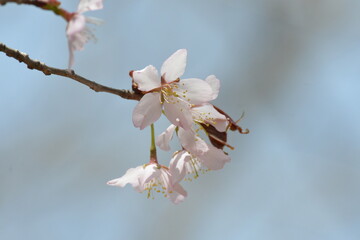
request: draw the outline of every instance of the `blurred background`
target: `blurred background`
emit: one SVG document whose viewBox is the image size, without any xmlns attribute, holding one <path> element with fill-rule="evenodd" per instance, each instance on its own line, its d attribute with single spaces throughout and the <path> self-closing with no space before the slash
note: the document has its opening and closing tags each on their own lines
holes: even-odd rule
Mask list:
<svg viewBox="0 0 360 240">
<path fill-rule="evenodd" d="M 210 172 L 190 183 L 183 184 L 189 195 L 184 203 L 176 205 L 159 195 L 151 201 L 128 186 L 123 189 L 107 186 L 106 181 L 123 175 L 128 168 L 140 165 L 148 161 L 150 139 L 149 128 L 142 131 L 133 127 L 131 117 L 136 101 L 128 101 L 107 93 L 96 93 L 75 81 L 57 76 L 46 76 L 39 72 L 28 70 L 24 65 L 0 53 L 0 239 L 87 239 L 153 239 L 162 240 L 203 239 L 286 240 L 291 239 L 342 240 L 360 239 L 360 140 L 360 80 L 360 2 L 356 0 L 173 0 L 124 0 L 120 1 L 105 1 L 103 10 L 86 14 L 103 19 L 105 24 L 94 27 L 97 40 L 86 45 L 84 51 L 75 53 L 75 72 L 92 80 L 111 87 L 129 89 L 131 84 L 128 72 L 151 64 L 159 68 L 164 60 L 179 48 L 188 48 L 188 64 L 184 78 L 194 77 L 203 78 L 214 73 L 221 81 L 221 93 L 214 103 L 236 119 L 245 111 L 245 115 L 240 125 L 251 130 L 250 135 L 230 134 L 230 144 L 237 148 L 229 153 L 233 160 L 223 170 Z M 8 4 L 0 7 L 0 41 L 54 67 L 67 68 L 68 52 L 64 20 L 50 12 L 24 5 Z M 161 133 L 169 124 L 163 117 L 156 125 L 156 134 Z M 78 1 L 63 0 L 63 8 L 75 11 Z M 160 153 L 161 163 L 168 164 L 172 152 Z M 178 146 L 175 138 L 172 150 L 177 150 Z"/>
</svg>

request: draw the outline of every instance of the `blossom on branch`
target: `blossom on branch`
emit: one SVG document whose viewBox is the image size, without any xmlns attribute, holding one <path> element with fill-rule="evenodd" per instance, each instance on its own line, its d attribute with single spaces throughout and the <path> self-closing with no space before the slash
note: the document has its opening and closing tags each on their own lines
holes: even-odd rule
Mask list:
<svg viewBox="0 0 360 240">
<path fill-rule="evenodd" d="M 209 170 L 218 170 L 223 168 L 225 164 L 231 160 L 229 156 L 221 149 L 216 148 L 211 144 L 206 143 L 204 140 L 199 137 L 195 131 L 191 130 L 185 130 L 178 127 L 177 134 L 182 147 L 189 155 L 192 162 L 195 163 L 200 164 L 205 167 Z M 171 125 L 168 129 L 157 137 L 156 142 L 157 146 L 166 151 L 170 150 L 169 143 L 172 138 L 173 134 L 176 129 L 176 125 Z"/>
<path fill-rule="evenodd" d="M 128 184 L 132 185 L 135 190 L 141 193 L 142 192 L 147 191 L 147 198 L 153 198 L 153 193 L 162 193 L 164 197 L 169 198 L 172 202 L 176 204 L 182 202 L 186 198 L 187 194 L 183 187 L 179 183 L 179 181 L 174 181 L 170 172 L 168 168 L 160 165 L 156 163 L 151 163 L 129 169 L 122 177 L 110 181 L 106 184 L 113 186 L 123 187 Z"/>
<path fill-rule="evenodd" d="M 213 91 L 211 85 L 207 82 L 198 78 L 185 79 L 179 80 L 185 70 L 186 65 L 187 49 L 180 49 L 170 56 L 163 64 L 161 68 L 161 73 L 160 77 L 157 70 L 154 66 L 150 65 L 141 70 L 131 72 L 134 84 L 136 90 L 141 91 L 144 95 L 133 111 L 133 120 L 134 126 L 143 129 L 159 119 L 163 110 L 166 116 L 172 124 L 186 129 L 190 129 L 193 122 L 191 107 L 205 103 L 213 99 Z"/>
<path fill-rule="evenodd" d="M 109 181 L 109 185 L 124 187 L 128 182 L 139 192 L 148 191 L 148 198 L 152 197 L 153 192 L 160 192 L 174 203 L 178 203 L 184 200 L 187 194 L 180 184 L 181 180 L 187 180 L 186 175 L 191 173 L 195 179 L 202 173 L 212 170 L 221 170 L 231 159 L 227 153 L 223 151 L 224 146 L 234 149 L 227 142 L 227 130 L 237 130 L 241 133 L 246 133 L 224 112 L 209 102 L 217 98 L 220 88 L 220 81 L 213 75 L 208 76 L 205 80 L 193 78 L 189 79 L 180 79 L 185 70 L 187 54 L 186 49 L 180 49 L 170 56 L 162 65 L 160 75 L 155 67 L 150 65 L 141 70 L 130 72 L 134 92 L 142 96 L 133 113 L 133 125 L 141 129 L 151 125 L 150 163 L 130 169 L 122 177 Z M 174 154 L 168 167 L 159 164 L 156 155 L 156 146 L 165 151 L 171 150 L 169 144 L 175 132 L 179 139 L 182 149 Z M 158 120 L 163 112 L 172 124 L 155 139 L 154 122 Z M 204 130 L 205 134 L 210 138 L 210 144 L 203 140 L 199 134 L 199 130 Z"/>
<path fill-rule="evenodd" d="M 198 156 L 192 154 L 186 150 L 182 150 L 175 153 L 171 159 L 169 169 L 171 174 L 176 181 L 180 181 L 185 178 L 186 174 L 193 174 L 194 180 L 198 177 L 200 173 L 204 173 L 210 170 L 217 170 L 222 169 L 226 162 L 230 162 L 231 158 L 221 150 L 209 145 L 209 150 L 205 154 Z"/>
<path fill-rule="evenodd" d="M 78 10 L 70 15 L 66 29 L 66 34 L 68 39 L 69 53 L 69 63 L 68 67 L 69 69 L 73 66 L 74 62 L 74 50 L 82 50 L 84 46 L 90 39 L 94 38 L 94 36 L 90 29 L 86 25 L 86 23 L 99 24 L 101 23 L 101 20 L 95 18 L 85 17 L 83 14 L 84 12 L 98 10 L 103 8 L 103 3 L 102 5 L 103 0 L 80 0 L 78 7 Z"/>
</svg>

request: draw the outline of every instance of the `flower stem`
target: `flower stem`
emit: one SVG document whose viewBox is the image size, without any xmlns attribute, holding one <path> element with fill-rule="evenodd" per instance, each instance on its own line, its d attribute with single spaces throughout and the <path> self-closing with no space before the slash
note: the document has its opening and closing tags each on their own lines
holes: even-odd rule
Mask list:
<svg viewBox="0 0 360 240">
<path fill-rule="evenodd" d="M 156 148 L 155 141 L 155 137 L 154 124 L 151 124 L 151 138 L 150 155 L 150 163 L 156 163 L 156 164 L 158 163 L 157 158 Z"/>
</svg>

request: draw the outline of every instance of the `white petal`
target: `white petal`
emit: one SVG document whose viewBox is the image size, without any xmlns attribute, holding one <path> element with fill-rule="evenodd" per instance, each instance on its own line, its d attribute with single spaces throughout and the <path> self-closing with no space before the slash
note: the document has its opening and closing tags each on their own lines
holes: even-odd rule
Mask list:
<svg viewBox="0 0 360 240">
<path fill-rule="evenodd" d="M 82 50 L 86 42 L 91 38 L 91 34 L 89 30 L 86 27 L 86 19 L 84 16 L 80 15 L 75 15 L 69 22 L 66 29 L 66 34 L 68 39 L 69 55 L 69 63 L 68 67 L 69 69 L 73 66 L 74 62 L 74 51 L 77 50 Z"/>
<path fill-rule="evenodd" d="M 85 16 L 78 14 L 76 14 L 68 23 L 66 30 L 66 33 L 68 37 L 70 37 L 74 34 L 81 31 L 85 28 L 86 20 Z"/>
<path fill-rule="evenodd" d="M 185 70 L 186 65 L 187 51 L 186 49 L 179 49 L 166 60 L 163 64 L 161 68 L 161 76 L 165 76 L 165 81 L 169 83 L 181 77 L 183 74 Z"/>
<path fill-rule="evenodd" d="M 172 85 L 177 85 L 177 87 L 173 87 L 173 91 L 177 93 L 180 97 L 192 104 L 198 105 L 212 100 L 212 96 L 213 92 L 211 87 L 208 83 L 203 80 L 194 78 L 190 79 L 184 79 L 179 82 L 171 84 Z"/>
<path fill-rule="evenodd" d="M 190 105 L 186 102 L 181 99 L 174 97 L 168 97 L 167 101 L 164 102 L 164 109 L 166 117 L 168 118 L 171 123 L 177 126 L 181 127 L 185 129 L 190 129 L 193 122 L 192 115 L 190 111 Z"/>
<path fill-rule="evenodd" d="M 157 135 L 156 141 L 156 145 L 160 148 L 165 151 L 169 151 L 170 149 L 169 143 L 173 136 L 174 131 L 176 128 L 176 126 L 172 124 L 162 133 L 158 136 Z"/>
<path fill-rule="evenodd" d="M 222 150 L 215 147 L 213 147 L 210 143 L 209 147 L 209 151 L 208 151 L 203 155 L 198 157 L 198 158 L 204 166 L 211 170 L 217 170 L 222 169 L 225 164 L 225 163 L 230 162 L 231 158 L 222 151 Z"/>
<path fill-rule="evenodd" d="M 217 98 L 220 88 L 220 81 L 221 80 L 217 79 L 215 75 L 212 75 L 208 76 L 205 80 L 211 87 L 213 92 L 212 95 L 212 99 L 210 100 L 213 100 Z"/>
<path fill-rule="evenodd" d="M 139 127 L 141 130 L 153 123 L 160 118 L 162 111 L 160 99 L 160 93 L 146 93 L 141 99 L 135 108 L 133 112 L 133 123 L 135 127 Z"/>
<path fill-rule="evenodd" d="M 144 185 L 153 179 L 155 179 L 159 177 L 161 173 L 157 165 L 158 164 L 147 164 L 144 170 L 144 174 L 142 176 L 139 180 L 140 184 Z"/>
<path fill-rule="evenodd" d="M 102 9 L 103 7 L 103 0 L 80 0 L 78 7 L 78 13 L 82 13 L 87 11 L 94 10 Z"/>
<path fill-rule="evenodd" d="M 140 183 L 139 180 L 144 174 L 144 167 L 142 166 L 137 166 L 139 167 L 127 169 L 127 171 L 122 177 L 108 181 L 107 184 L 112 186 L 116 186 L 123 187 L 127 184 L 129 183 L 130 184 L 139 192 L 143 191 L 143 187 Z"/>
<path fill-rule="evenodd" d="M 169 193 L 169 199 L 175 204 L 177 204 L 183 202 L 187 196 L 187 193 L 182 186 L 178 183 L 173 186 L 173 188 L 172 193 Z"/>
<path fill-rule="evenodd" d="M 202 155 L 209 150 L 209 148 L 206 142 L 197 136 L 195 132 L 191 129 L 190 130 L 186 130 L 179 128 L 178 135 L 182 146 L 188 151 L 196 156 L 198 156 Z"/>
<path fill-rule="evenodd" d="M 69 41 L 68 40 L 69 55 L 68 69 L 71 69 L 74 64 L 74 51 L 75 51 L 74 47 L 71 46 L 71 42 Z"/>
<path fill-rule="evenodd" d="M 157 69 L 154 66 L 150 65 L 141 70 L 135 71 L 133 72 L 133 76 L 134 82 L 138 85 L 138 89 L 141 91 L 145 91 L 146 92 L 152 90 L 161 86 L 161 83 L 160 78 L 158 75 Z"/>
<path fill-rule="evenodd" d="M 219 119 L 215 121 L 217 122 L 213 123 L 214 122 L 210 123 L 210 124 L 215 127 L 217 131 L 221 132 L 225 132 L 227 128 L 229 123 L 228 122 L 225 118 L 225 120 L 221 119 Z"/>
<path fill-rule="evenodd" d="M 190 160 L 191 156 L 187 151 L 180 151 L 174 155 L 170 162 L 169 168 L 170 174 L 171 172 L 172 180 L 173 184 L 180 182 L 185 176 L 187 171 L 186 166 L 186 162 L 188 162 Z"/>
<path fill-rule="evenodd" d="M 226 116 L 220 113 L 214 108 L 212 104 L 207 103 L 202 105 L 194 107 L 191 109 L 192 115 L 194 120 L 200 123 L 205 123 L 210 124 L 216 128 L 219 132 L 225 132 L 228 125 L 228 121 L 226 117 Z"/>
<path fill-rule="evenodd" d="M 170 174 L 168 170 L 163 168 L 162 166 L 160 170 L 161 174 L 160 172 L 160 177 L 162 185 L 167 191 L 171 191 L 173 187 L 171 183 L 171 178 Z"/>
</svg>

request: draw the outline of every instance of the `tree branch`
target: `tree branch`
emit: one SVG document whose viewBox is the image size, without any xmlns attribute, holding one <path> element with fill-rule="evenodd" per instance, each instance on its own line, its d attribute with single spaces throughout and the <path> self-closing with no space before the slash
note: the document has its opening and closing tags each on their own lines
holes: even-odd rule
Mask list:
<svg viewBox="0 0 360 240">
<path fill-rule="evenodd" d="M 116 89 L 105 86 L 89 80 L 81 76 L 76 74 L 73 70 L 67 69 L 60 69 L 48 66 L 41 62 L 40 61 L 31 59 L 28 55 L 17 50 L 8 47 L 4 44 L 0 42 L 0 51 L 5 53 L 6 55 L 26 64 L 29 69 L 35 69 L 42 72 L 46 75 L 57 75 L 69 78 L 74 80 L 87 86 L 96 92 L 105 92 L 117 95 L 124 99 L 135 100 L 141 100 L 142 95 L 129 90 L 120 89 Z"/>
<path fill-rule="evenodd" d="M 0 0 L 0 5 L 5 5 L 5 4 L 10 2 L 20 4 L 31 4 L 31 5 L 40 2 L 36 0 Z"/>
<path fill-rule="evenodd" d="M 32 5 L 41 9 L 51 11 L 56 15 L 63 17 L 68 23 L 72 17 L 74 13 L 69 12 L 64 9 L 60 7 L 61 3 L 60 1 L 54 0 L 43 1 L 39 0 L 0 0 L 0 5 L 5 5 L 5 4 L 10 2 L 11 3 L 23 4 Z"/>
</svg>

